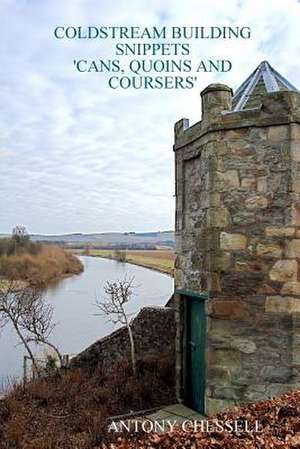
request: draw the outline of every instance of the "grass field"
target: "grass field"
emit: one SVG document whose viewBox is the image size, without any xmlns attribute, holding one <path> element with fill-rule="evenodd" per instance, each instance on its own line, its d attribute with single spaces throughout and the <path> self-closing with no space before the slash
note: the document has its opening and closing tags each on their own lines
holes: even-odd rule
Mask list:
<svg viewBox="0 0 300 449">
<path fill-rule="evenodd" d="M 126 262 L 142 266 L 173 275 L 175 255 L 173 250 L 126 250 Z M 101 257 L 113 259 L 115 258 L 115 254 L 113 250 L 103 250 L 89 249 L 88 255 L 96 257 Z"/>
</svg>

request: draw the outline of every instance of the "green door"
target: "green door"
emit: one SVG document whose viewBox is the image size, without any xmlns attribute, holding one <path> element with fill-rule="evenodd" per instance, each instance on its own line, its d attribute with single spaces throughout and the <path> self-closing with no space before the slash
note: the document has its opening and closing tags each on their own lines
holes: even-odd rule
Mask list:
<svg viewBox="0 0 300 449">
<path fill-rule="evenodd" d="M 187 402 L 189 406 L 201 413 L 204 413 L 205 409 L 205 405 L 204 401 L 205 397 L 205 336 L 206 332 L 205 323 L 205 301 L 198 298 L 186 297 L 187 313 L 186 341 L 187 363 L 186 369 L 187 377 L 186 375 L 187 383 L 186 387 L 187 393 Z"/>
</svg>

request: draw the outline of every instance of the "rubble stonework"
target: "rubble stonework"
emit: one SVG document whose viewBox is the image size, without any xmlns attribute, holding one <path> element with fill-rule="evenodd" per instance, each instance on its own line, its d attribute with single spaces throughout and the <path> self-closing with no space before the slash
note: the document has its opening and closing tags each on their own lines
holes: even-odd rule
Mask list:
<svg viewBox="0 0 300 449">
<path fill-rule="evenodd" d="M 137 359 L 151 354 L 166 356 L 173 360 L 175 350 L 174 345 L 175 337 L 174 310 L 170 307 L 151 307 L 143 307 L 131 323 L 135 344 Z M 112 333 L 100 339 L 91 345 L 72 359 L 72 366 L 94 368 L 101 366 L 105 369 L 109 369 L 113 367 L 115 362 L 119 360 L 130 359 L 130 343 L 127 328 L 121 327 Z"/>
<path fill-rule="evenodd" d="M 232 91 L 228 86 L 213 84 L 202 92 L 202 121 L 189 128 L 187 119 L 180 120 L 175 126 L 176 192 L 176 260 L 175 283 L 177 291 L 207 292 L 206 310 L 207 318 L 206 357 L 206 412 L 212 412 L 234 404 L 245 403 L 273 396 L 300 386 L 300 185 L 300 93 L 293 91 L 283 90 L 262 95 L 260 104 L 252 109 L 232 110 Z M 177 294 L 177 361 L 178 397 L 184 400 L 184 306 L 181 296 Z"/>
</svg>

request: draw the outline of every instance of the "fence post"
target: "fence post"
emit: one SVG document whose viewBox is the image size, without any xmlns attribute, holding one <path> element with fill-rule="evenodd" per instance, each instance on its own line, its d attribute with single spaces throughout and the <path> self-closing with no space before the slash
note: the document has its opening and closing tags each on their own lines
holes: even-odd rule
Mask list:
<svg viewBox="0 0 300 449">
<path fill-rule="evenodd" d="M 62 361 L 61 366 L 64 368 L 68 368 L 69 366 L 70 359 L 69 354 L 64 354 L 62 357 Z"/>
<path fill-rule="evenodd" d="M 27 382 L 27 362 L 28 356 L 24 355 L 23 358 L 23 384 L 24 388 Z"/>
</svg>

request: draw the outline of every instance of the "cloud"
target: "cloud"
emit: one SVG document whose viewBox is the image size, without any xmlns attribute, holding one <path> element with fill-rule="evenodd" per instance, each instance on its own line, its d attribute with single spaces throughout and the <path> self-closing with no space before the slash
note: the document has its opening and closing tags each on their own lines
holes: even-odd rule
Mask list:
<svg viewBox="0 0 300 449">
<path fill-rule="evenodd" d="M 2 0 L 0 6 L 1 36 L 0 144 L 0 232 L 7 232 L 17 223 L 25 224 L 31 232 L 55 233 L 78 231 L 82 232 L 168 229 L 173 227 L 174 217 L 173 123 L 182 117 L 189 117 L 192 124 L 201 117 L 199 92 L 210 82 L 224 82 L 236 88 L 262 60 L 266 59 L 295 85 L 300 85 L 300 66 L 299 59 L 300 31 L 299 27 L 300 5 L 296 0 L 265 0 L 219 1 L 191 0 L 184 2 L 177 0 L 150 0 L 146 2 L 118 0 L 111 2 L 95 0 L 44 0 Z M 251 26 L 253 37 L 247 40 L 192 42 L 194 60 L 213 58 L 232 59 L 234 69 L 227 74 L 202 74 L 195 90 L 181 91 L 113 91 L 108 88 L 104 74 L 82 74 L 74 72 L 72 60 L 79 57 L 99 57 L 112 55 L 113 44 L 108 41 L 56 41 L 53 36 L 54 27 L 63 24 L 77 25 L 202 26 Z"/>
<path fill-rule="evenodd" d="M 1 158 L 5 158 L 12 157 L 14 155 L 14 151 L 10 149 L 6 148 L 0 148 L 0 160 Z"/>
</svg>

